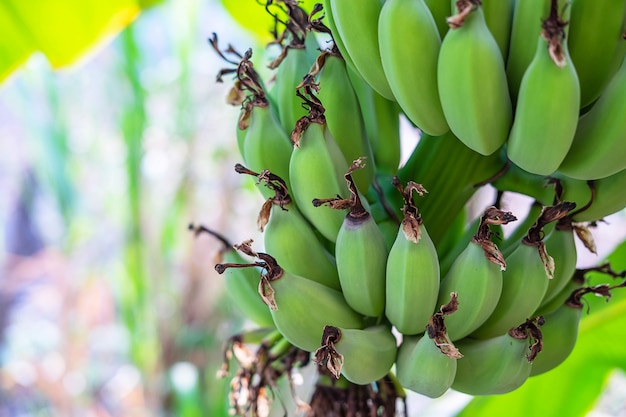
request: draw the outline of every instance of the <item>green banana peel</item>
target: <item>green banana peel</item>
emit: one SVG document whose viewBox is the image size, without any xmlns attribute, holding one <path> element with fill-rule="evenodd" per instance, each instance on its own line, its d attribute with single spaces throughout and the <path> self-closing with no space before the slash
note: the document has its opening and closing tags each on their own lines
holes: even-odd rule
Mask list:
<svg viewBox="0 0 626 417">
<path fill-rule="evenodd" d="M 584 416 L 589 413 L 606 387 L 612 373 L 617 369 L 626 370 L 626 347 L 623 343 L 626 331 L 626 292 L 618 290 L 614 292 L 610 302 L 596 297 L 588 297 L 584 300 L 590 305 L 584 309 L 577 343 L 571 355 L 558 367 L 544 374 L 529 378 L 524 385 L 515 391 L 504 395 L 481 397 L 474 398 L 456 417 L 465 417 L 496 415 L 507 409 L 507 417 L 524 417 L 535 414 L 539 409 L 542 416 L 548 417 L 567 416 Z M 626 265 L 626 243 L 622 243 L 608 258 L 615 270 L 622 270 Z"/>
</svg>

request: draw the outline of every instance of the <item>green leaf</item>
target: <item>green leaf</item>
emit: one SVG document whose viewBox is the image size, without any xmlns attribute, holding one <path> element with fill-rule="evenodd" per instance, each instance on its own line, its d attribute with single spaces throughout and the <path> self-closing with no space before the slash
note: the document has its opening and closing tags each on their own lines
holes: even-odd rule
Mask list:
<svg viewBox="0 0 626 417">
<path fill-rule="evenodd" d="M 626 289 L 616 289 L 609 303 L 599 297 L 586 296 L 589 308 L 589 315 L 584 315 L 580 325 L 578 342 L 569 358 L 557 368 L 544 374 L 531 378 L 519 389 L 511 393 L 498 396 L 476 397 L 457 415 L 461 417 L 499 415 L 506 411 L 507 417 L 526 417 L 530 415 L 540 415 L 544 417 L 559 417 L 565 415 L 569 417 L 584 416 L 589 412 L 602 392 L 612 371 L 617 368 L 626 369 L 626 344 L 622 341 L 626 340 Z M 619 271 L 626 267 L 626 242 L 623 242 L 609 258 L 613 267 Z M 595 273 L 592 281 L 605 282 L 613 285 L 620 282 Z"/>
<path fill-rule="evenodd" d="M 105 1 L 91 0 L 4 0 L 0 4 L 0 83 L 27 60 L 33 52 L 40 51 L 46 56 L 54 68 L 61 68 L 71 65 L 97 51 L 137 17 L 142 9 L 154 4 L 159 0 L 109 0 Z"/>
</svg>

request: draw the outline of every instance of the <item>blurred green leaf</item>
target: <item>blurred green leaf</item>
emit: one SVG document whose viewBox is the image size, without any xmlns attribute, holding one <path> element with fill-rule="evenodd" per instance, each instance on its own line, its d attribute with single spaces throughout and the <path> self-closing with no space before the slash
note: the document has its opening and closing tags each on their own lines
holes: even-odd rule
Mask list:
<svg viewBox="0 0 626 417">
<path fill-rule="evenodd" d="M 220 0 L 223 6 L 239 25 L 253 34 L 260 42 L 265 43 L 269 42 L 273 40 L 271 33 L 274 27 L 275 20 L 265 9 L 264 4 L 265 0 Z M 321 3 L 321 0 L 301 0 L 299 6 L 309 13 L 315 3 Z M 274 12 L 277 10 L 272 8 Z"/>
<path fill-rule="evenodd" d="M 531 415 L 541 415 L 542 417 L 563 416 L 573 417 L 586 415 L 594 405 L 603 391 L 610 374 L 616 369 L 626 369 L 626 346 L 623 342 L 626 337 L 626 289 L 617 289 L 608 303 L 603 298 L 587 296 L 585 299 L 589 307 L 589 315 L 584 315 L 580 326 L 577 344 L 569 358 L 557 368 L 544 374 L 531 378 L 519 389 L 511 393 L 498 396 L 476 397 L 457 415 L 460 417 L 499 415 L 505 412 L 508 417 L 525 417 Z M 614 269 L 620 271 L 626 267 L 626 242 L 623 242 L 608 258 Z M 594 274 L 592 281 L 618 284 L 605 276 Z"/>
<path fill-rule="evenodd" d="M 104 45 L 137 17 L 142 9 L 157 3 L 160 0 L 109 0 L 105 1 L 91 0 L 32 0 L 28 1 L 16 0 L 4 0 L 0 5 L 0 83 L 14 71 L 35 51 L 41 51 L 48 59 L 55 69 L 71 65 L 92 53 Z"/>
</svg>

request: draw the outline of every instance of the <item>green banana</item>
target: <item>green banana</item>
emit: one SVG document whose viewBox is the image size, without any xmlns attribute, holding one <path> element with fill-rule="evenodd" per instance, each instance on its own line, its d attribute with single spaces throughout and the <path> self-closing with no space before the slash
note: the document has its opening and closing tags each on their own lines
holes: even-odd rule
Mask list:
<svg viewBox="0 0 626 417">
<path fill-rule="evenodd" d="M 547 304 L 565 288 L 572 279 L 576 269 L 577 257 L 577 253 L 574 235 L 574 227 L 571 218 L 567 217 L 558 222 L 555 228 L 545 239 L 545 244 L 547 251 L 553 258 L 555 267 L 553 279 L 549 282 L 547 290 L 541 302 L 540 308 Z"/>
<path fill-rule="evenodd" d="M 264 234 L 265 251 L 273 256 L 282 267 L 291 273 L 305 277 L 337 290 L 341 289 L 334 259 L 318 239 L 316 233 L 310 224 L 302 215 L 293 202 L 283 179 L 267 171 L 258 174 L 238 164 L 235 167 L 236 172 L 254 176 L 267 187 L 274 192 L 274 196 L 267 199 L 262 208 L 257 223 L 259 228 Z"/>
<path fill-rule="evenodd" d="M 611 291 L 615 288 L 621 287 L 625 284 L 623 283 L 612 286 L 605 284 L 579 288 L 573 291 L 561 306 L 545 315 L 545 323 L 542 330 L 544 348 L 541 355 L 538 356 L 532 367 L 531 375 L 538 375 L 553 369 L 565 361 L 572 351 L 575 345 L 578 334 L 578 329 L 582 314 L 582 310 L 585 305 L 581 298 L 586 294 L 591 293 L 597 296 L 604 297 L 609 300 L 611 296 Z M 598 268 L 590 268 L 589 271 L 594 270 L 598 270 Z M 585 275 L 585 270 L 581 270 L 581 274 Z"/>
<path fill-rule="evenodd" d="M 260 266 L 265 270 L 260 278 L 259 293 L 264 301 L 269 307 L 275 326 L 290 343 L 299 348 L 311 352 L 315 351 L 319 347 L 319 343 L 325 324 L 347 328 L 363 328 L 363 318 L 348 306 L 340 292 L 311 280 L 288 272 L 279 266 L 274 258 L 265 253 L 255 252 L 250 248 L 249 241 L 237 246 L 240 251 L 261 260 L 252 264 L 217 264 L 216 269 L 220 274 L 231 268 L 254 267 Z M 311 306 L 316 306 L 312 311 Z"/>
<path fill-rule="evenodd" d="M 458 14 L 448 19 L 451 28 L 446 35 L 442 42 L 438 62 L 438 86 L 442 107 L 451 130 L 466 146 L 483 155 L 489 155 L 493 153 L 505 143 L 512 122 L 512 107 L 508 92 L 504 63 L 497 43 L 487 27 L 482 9 L 477 0 L 462 0 L 457 2 Z"/>
<path fill-rule="evenodd" d="M 398 181 L 397 186 L 404 198 L 404 218 L 389 252 L 386 265 L 386 293 L 385 314 L 388 319 L 402 334 L 411 335 L 422 333 L 435 309 L 438 296 L 440 278 L 439 265 L 436 248 L 431 240 L 413 201 L 413 191 L 421 195 L 427 191 L 419 184 L 409 182 L 404 189 Z"/>
<path fill-rule="evenodd" d="M 433 16 L 423 0 L 386 0 L 383 6 L 378 23 L 378 39 L 380 50 L 380 57 L 386 78 L 395 98 L 409 119 L 423 131 L 435 136 L 446 133 L 449 129 L 441 106 L 437 84 L 437 63 L 441 40 Z M 414 76 L 417 68 L 420 76 Z"/>
<path fill-rule="evenodd" d="M 457 360 L 464 357 L 449 339 L 446 333 L 443 315 L 456 312 L 456 295 L 453 294 L 450 303 L 442 307 L 440 311 L 432 316 L 427 326 L 427 331 L 424 335 L 412 337 L 404 337 L 396 358 L 397 380 L 405 387 L 417 393 L 433 398 L 440 397 L 451 387 L 455 378 L 457 369 Z"/>
<path fill-rule="evenodd" d="M 366 316 L 373 317 L 381 316 L 385 307 L 385 274 L 388 249 L 381 231 L 368 211 L 364 208 L 351 175 L 352 171 L 361 167 L 363 162 L 357 159 L 347 172 L 345 176 L 351 195 L 349 199 L 331 199 L 315 201 L 315 205 L 328 204 L 331 208 L 338 209 L 349 208 L 337 236 L 335 247 L 335 257 L 340 281 L 343 294 L 348 304 L 356 311 Z"/>
<path fill-rule="evenodd" d="M 349 2 L 342 0 L 325 0 L 326 8 L 331 8 L 333 17 L 338 33 L 333 34 L 335 38 L 339 37 L 343 43 L 347 52 L 360 75 L 381 95 L 390 100 L 394 99 L 392 91 L 385 76 L 381 61 L 378 40 L 378 21 L 382 6 L 381 1 L 364 0 Z"/>
<path fill-rule="evenodd" d="M 347 329 L 331 326 L 326 326 L 323 331 L 322 346 L 315 351 L 314 357 L 318 365 L 327 368 L 338 380 L 341 374 L 349 381 L 355 384 L 366 385 L 385 377 L 391 369 L 395 361 L 397 350 L 397 342 L 388 325 L 377 325 L 363 329 Z"/>
<path fill-rule="evenodd" d="M 575 204 L 564 202 L 553 206 L 545 207 L 534 225 L 507 259 L 507 268 L 503 273 L 503 280 L 502 291 L 496 306 L 489 318 L 470 336 L 481 339 L 489 339 L 503 334 L 509 329 L 528 318 L 540 305 L 548 289 L 549 281 L 553 279 L 555 266 L 554 261 L 548 253 L 545 244 L 542 240 L 544 226 L 565 217 L 575 206 Z"/>
<path fill-rule="evenodd" d="M 565 34 L 560 25 L 566 24 L 561 19 L 556 8 L 557 2 L 553 0 L 550 15 L 544 22 L 544 29 L 537 42 L 537 50 L 521 81 L 515 116 L 507 144 L 507 156 L 514 163 L 526 171 L 541 175 L 548 175 L 557 170 L 566 156 L 574 138 L 580 106 L 580 89 L 576 72 L 567 49 L 567 44 L 564 40 Z M 555 27 L 559 28 L 558 32 L 551 29 Z M 550 86 L 548 93 L 545 86 Z"/>
<path fill-rule="evenodd" d="M 585 270 L 580 269 L 576 269 L 564 287 L 547 302 L 542 302 L 542 304 L 532 316 L 546 316 L 561 307 L 573 293 L 583 287 L 585 283 Z"/>
<path fill-rule="evenodd" d="M 452 9 L 450 3 L 440 0 L 423 0 L 428 7 L 432 15 L 435 22 L 441 38 L 442 40 L 450 28 L 446 20 L 452 13 Z"/>
<path fill-rule="evenodd" d="M 508 54 L 512 25 L 513 16 L 516 0 L 482 0 L 482 6 L 484 13 L 487 26 L 498 44 L 504 61 L 506 62 Z"/>
<path fill-rule="evenodd" d="M 278 117 L 285 132 L 291 132 L 295 127 L 298 120 L 307 114 L 306 109 L 302 106 L 302 102 L 296 93 L 296 89 L 308 72 L 315 59 L 319 46 L 312 31 L 313 27 L 308 15 L 297 3 L 288 1 L 282 9 L 285 15 L 284 30 L 280 33 L 275 32 L 275 44 L 281 45 L 281 52 L 269 65 L 269 69 L 276 69 L 275 80 L 270 93 L 276 104 Z M 271 13 L 269 8 L 265 7 L 267 11 Z"/>
<path fill-rule="evenodd" d="M 560 172 L 570 177 L 585 180 L 590 180 L 608 177 L 626 168 L 626 163 L 622 157 L 626 149 L 626 99 L 626 58 L 619 71 L 610 82 L 603 93 L 590 111 L 582 117 L 578 125 L 571 147 L 559 168 Z"/>
<path fill-rule="evenodd" d="M 243 315 L 259 325 L 265 327 L 274 327 L 274 323 L 270 311 L 258 295 L 259 269 L 248 268 L 246 269 L 233 269 L 228 271 L 225 275 L 225 284 L 226 292 L 233 305 L 243 313 Z M 244 260 L 227 239 L 218 233 L 201 225 L 195 226 L 190 224 L 189 229 L 193 231 L 197 236 L 201 233 L 206 233 L 218 239 L 222 245 L 216 263 L 242 264 Z"/>
<path fill-rule="evenodd" d="M 322 52 L 317 61 L 319 72 L 318 82 L 319 86 L 318 97 L 325 109 L 324 113 L 329 132 L 336 141 L 348 164 L 361 157 L 365 157 L 370 162 L 361 170 L 354 173 L 354 179 L 359 190 L 367 191 L 372 182 L 374 174 L 374 163 L 359 105 L 358 99 L 349 79 L 345 62 L 338 56 L 328 52 Z"/>
<path fill-rule="evenodd" d="M 348 74 L 352 85 L 358 98 L 359 104 L 365 125 L 366 134 L 372 151 L 376 171 L 384 174 L 395 175 L 399 167 L 401 155 L 400 124 L 400 109 L 398 104 L 394 101 L 389 100 L 379 94 L 354 71 L 348 67 Z"/>
<path fill-rule="evenodd" d="M 457 361 L 457 373 L 451 388 L 470 395 L 490 395 L 507 393 L 516 389 L 522 385 L 530 375 L 533 361 L 538 359 L 541 355 L 541 332 L 537 326 L 541 323 L 541 319 L 528 320 L 523 324 L 510 330 L 505 334 L 489 339 L 481 340 L 466 338 L 455 343 L 463 357 Z"/>
<path fill-rule="evenodd" d="M 329 0 L 324 0 L 323 5 L 324 17 L 326 17 L 325 23 L 330 30 L 333 43 L 339 51 L 347 66 L 350 71 L 357 71 L 353 61 L 348 53 L 346 48 L 340 36 L 333 16 L 332 9 L 329 4 Z"/>
<path fill-rule="evenodd" d="M 506 71 L 510 93 L 513 102 L 517 101 L 518 93 L 521 81 L 528 66 L 536 54 L 536 41 L 541 32 L 541 21 L 549 14 L 550 6 L 549 0 L 524 0 L 522 1 L 515 1 L 511 30 L 508 57 L 506 65 Z"/>
<path fill-rule="evenodd" d="M 317 107 L 311 107 L 311 116 L 307 119 L 302 119 L 292 136 L 294 143 L 294 149 L 289 162 L 289 175 L 291 182 L 291 194 L 301 212 L 322 235 L 331 242 L 335 242 L 344 217 L 340 212 L 333 210 L 319 210 L 312 205 L 312 201 L 321 196 L 333 196 L 346 194 L 345 182 L 343 176 L 348 167 L 342 153 L 333 137 L 329 134 L 322 111 Z"/>
<path fill-rule="evenodd" d="M 446 275 L 441 281 L 440 286 L 438 305 L 445 303 L 446 295 L 454 292 L 458 294 L 458 311 L 447 318 L 446 323 L 448 335 L 453 342 L 468 335 L 477 329 L 490 315 L 497 305 L 502 289 L 502 270 L 506 269 L 506 263 L 496 245 L 490 240 L 491 234 L 488 224 L 505 224 L 516 219 L 511 213 L 498 210 L 494 207 L 490 207 L 483 213 L 477 232 L 466 248 L 457 258 Z"/>
<path fill-rule="evenodd" d="M 209 42 L 218 54 L 228 63 L 236 65 L 236 69 L 221 69 L 217 77 L 218 82 L 222 82 L 222 77 L 226 74 L 235 73 L 237 79 L 228 96 L 228 101 L 233 104 L 242 103 L 242 109 L 238 120 L 237 141 L 240 152 L 245 162 L 252 170 L 259 171 L 268 169 L 284 178 L 288 178 L 289 166 L 289 160 L 292 148 L 287 135 L 282 128 L 275 113 L 276 107 L 275 103 L 266 93 L 266 88 L 261 78 L 254 68 L 251 58 L 252 54 L 251 48 L 242 55 L 230 48 L 226 52 L 233 54 L 240 60 L 236 63 L 232 61 L 219 49 L 217 35 L 213 35 Z M 269 193 L 264 196 L 269 198 Z"/>
<path fill-rule="evenodd" d="M 613 58 L 620 55 L 619 43 L 623 42 L 623 24 L 626 13 L 626 2 L 622 0 L 598 0 L 591 2 L 583 0 L 571 0 L 571 6 L 570 29 L 567 43 L 573 63 L 580 81 L 581 97 L 581 108 L 585 107 L 598 98 L 607 85 L 613 74 Z"/>
</svg>

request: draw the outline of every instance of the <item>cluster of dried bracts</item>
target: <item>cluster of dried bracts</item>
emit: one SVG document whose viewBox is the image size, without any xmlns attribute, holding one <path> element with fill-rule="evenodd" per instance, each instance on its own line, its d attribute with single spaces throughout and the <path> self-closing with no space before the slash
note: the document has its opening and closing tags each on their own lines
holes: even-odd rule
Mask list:
<svg viewBox="0 0 626 417">
<path fill-rule="evenodd" d="M 221 49 L 215 34 L 210 44 L 232 67 L 221 70 L 217 79 L 235 79 L 228 102 L 241 107 L 236 134 L 242 162 L 234 168 L 237 173 L 254 178 L 264 199 L 257 222 L 265 241 L 233 244 L 201 225 L 192 229 L 217 235 L 225 245 L 216 269 L 226 277 L 226 291 L 243 313 L 260 326 L 260 330 L 234 337 L 227 346 L 227 363 L 238 363 L 232 386 L 232 403 L 235 413 L 263 416 L 268 414 L 280 378 L 290 382 L 298 405 L 312 415 L 397 415 L 405 389 L 436 398 L 451 388 L 476 396 L 514 391 L 530 377 L 551 370 L 567 358 L 575 343 L 585 293 L 608 297 L 625 274 L 613 272 L 608 264 L 593 269 L 613 277 L 613 283 L 591 286 L 585 282 L 586 270 L 577 270 L 576 235 L 590 251 L 596 250 L 588 226 L 626 206 L 626 96 L 625 31 L 626 1 L 488 0 L 403 0 L 369 1 L 328 0 L 306 12 L 293 0 L 275 0 L 264 5 L 276 21 L 276 42 L 282 52 L 268 65 L 276 71 L 271 80 L 262 80 L 252 62 L 252 50 L 241 54 L 232 47 Z M 312 398 L 298 398 L 291 375 L 310 361 L 315 362 L 320 376 Z M 498 199 L 475 220 L 467 218 L 465 207 L 478 188 L 486 183 L 498 190 Z M 406 163 L 400 164 L 400 117 L 405 117 L 422 132 Z M 503 210 L 499 203 L 509 193 L 522 193 L 535 199 L 529 213 Z"/>
</svg>

